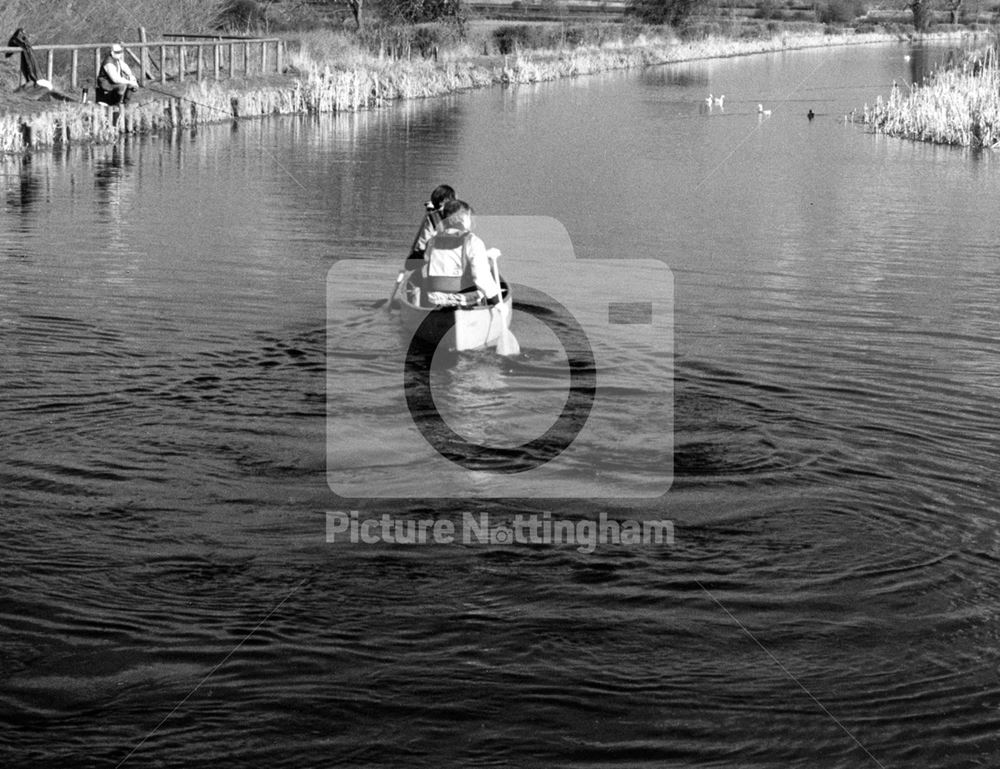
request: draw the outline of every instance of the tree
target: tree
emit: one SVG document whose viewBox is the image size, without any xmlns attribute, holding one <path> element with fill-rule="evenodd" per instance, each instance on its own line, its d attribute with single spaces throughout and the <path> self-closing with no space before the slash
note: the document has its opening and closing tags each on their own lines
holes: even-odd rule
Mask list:
<svg viewBox="0 0 1000 769">
<path fill-rule="evenodd" d="M 461 23 L 463 20 L 462 15 L 461 0 L 382 0 L 381 7 L 386 16 L 393 19 L 411 23 L 434 21 L 442 19 L 452 19 Z"/>
<path fill-rule="evenodd" d="M 362 22 L 363 0 L 346 0 L 359 30 L 362 28 Z"/>
<path fill-rule="evenodd" d="M 932 0 L 907 0 L 907 3 L 913 15 L 914 29 L 918 32 L 923 32 L 927 30 L 931 20 Z"/>
<path fill-rule="evenodd" d="M 958 24 L 962 11 L 963 0 L 945 0 L 944 6 L 951 16 L 951 24 Z"/>
<path fill-rule="evenodd" d="M 413 23 L 449 19 L 456 21 L 461 25 L 464 20 L 462 11 L 461 0 L 374 0 L 376 6 L 369 6 L 369 10 L 374 7 L 379 15 L 391 20 Z M 363 0 L 331 0 L 332 4 L 342 6 L 346 3 L 360 31 L 364 25 L 366 8 Z"/>
</svg>

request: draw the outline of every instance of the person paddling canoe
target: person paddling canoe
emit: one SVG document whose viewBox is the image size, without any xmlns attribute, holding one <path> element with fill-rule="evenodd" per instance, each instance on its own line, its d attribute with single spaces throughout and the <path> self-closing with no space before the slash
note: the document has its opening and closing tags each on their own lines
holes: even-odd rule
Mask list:
<svg viewBox="0 0 1000 769">
<path fill-rule="evenodd" d="M 500 303 L 500 286 L 490 266 L 490 259 L 500 255 L 497 249 L 487 249 L 483 241 L 473 233 L 473 211 L 469 204 L 460 200 L 446 202 L 442 210 L 441 230 L 428 241 L 426 250 L 421 282 L 430 304 L 446 305 L 455 303 L 468 304 L 483 300 L 491 307 Z"/>
<path fill-rule="evenodd" d="M 440 185 L 433 190 L 429 203 L 425 204 L 426 212 L 406 260 L 406 269 L 418 269 L 422 266 L 428 241 L 439 231 L 443 216 L 442 209 L 447 202 L 455 200 L 456 196 L 455 190 L 450 185 Z"/>
</svg>

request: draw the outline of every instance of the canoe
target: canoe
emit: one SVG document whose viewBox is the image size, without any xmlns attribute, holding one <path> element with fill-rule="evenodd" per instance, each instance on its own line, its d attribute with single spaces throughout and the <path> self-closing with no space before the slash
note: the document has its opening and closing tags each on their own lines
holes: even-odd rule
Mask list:
<svg viewBox="0 0 1000 769">
<path fill-rule="evenodd" d="M 499 317 L 506 318 L 508 328 L 512 315 L 512 298 L 509 285 L 501 279 L 502 299 L 509 312 L 502 314 L 492 312 L 486 305 L 475 305 L 467 307 L 436 307 L 421 304 L 421 289 L 411 280 L 416 271 L 408 271 L 404 277 L 399 302 L 399 316 L 403 329 L 431 345 L 438 345 L 450 329 L 454 329 L 453 349 L 460 351 L 477 349 L 496 345 L 501 333 Z"/>
</svg>

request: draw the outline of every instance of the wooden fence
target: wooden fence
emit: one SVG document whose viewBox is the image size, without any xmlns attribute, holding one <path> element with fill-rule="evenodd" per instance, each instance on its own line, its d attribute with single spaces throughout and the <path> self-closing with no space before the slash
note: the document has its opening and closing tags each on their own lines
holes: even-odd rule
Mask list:
<svg viewBox="0 0 1000 769">
<path fill-rule="evenodd" d="M 281 73 L 284 65 L 284 42 L 276 38 L 218 38 L 191 40 L 183 39 L 124 44 L 130 67 L 139 81 L 180 82 L 187 80 L 219 79 Z M 95 81 L 103 59 L 110 50 L 111 44 L 88 44 L 84 45 L 33 45 L 32 49 L 43 76 L 51 83 L 55 74 L 68 75 L 70 87 L 75 90 L 83 83 Z M 0 47 L 0 53 L 14 53 L 10 59 L 0 58 L 0 62 L 7 61 L 19 69 L 21 48 Z M 86 62 L 93 61 L 92 69 Z"/>
</svg>

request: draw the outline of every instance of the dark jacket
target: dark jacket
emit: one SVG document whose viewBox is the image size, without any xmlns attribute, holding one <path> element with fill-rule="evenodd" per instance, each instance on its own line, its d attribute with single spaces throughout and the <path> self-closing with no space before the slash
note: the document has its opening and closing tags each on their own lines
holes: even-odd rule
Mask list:
<svg viewBox="0 0 1000 769">
<path fill-rule="evenodd" d="M 20 61 L 21 73 L 28 82 L 32 83 L 36 82 L 40 79 L 36 62 L 33 51 L 23 28 L 18 28 L 6 44 L 10 47 L 18 47 L 22 49 L 20 56 Z M 8 52 L 5 57 L 9 57 L 13 54 Z"/>
</svg>

